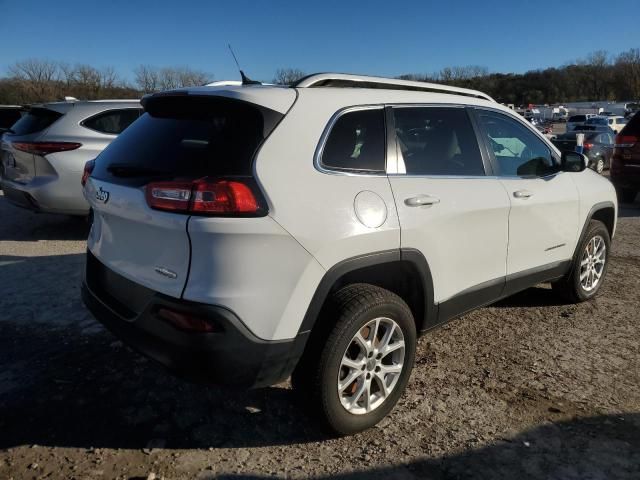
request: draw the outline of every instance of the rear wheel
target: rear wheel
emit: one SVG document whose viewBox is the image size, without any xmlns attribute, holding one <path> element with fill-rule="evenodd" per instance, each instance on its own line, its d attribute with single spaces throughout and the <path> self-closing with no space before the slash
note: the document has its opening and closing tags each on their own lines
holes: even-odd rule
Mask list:
<svg viewBox="0 0 640 480">
<path fill-rule="evenodd" d="M 597 157 L 594 164 L 594 168 L 597 173 L 602 174 L 605 168 L 605 162 L 603 158 L 601 157 Z"/>
<path fill-rule="evenodd" d="M 303 389 L 307 400 L 330 430 L 339 434 L 352 434 L 369 428 L 376 424 L 390 412 L 404 391 L 414 363 L 416 344 L 416 328 L 410 309 L 400 297 L 384 289 L 366 284 L 355 284 L 346 287 L 337 292 L 332 299 L 332 308 L 327 310 L 336 320 L 324 342 L 316 348 L 309 348 L 293 376 L 294 389 Z M 333 320 L 325 315 L 319 322 Z"/>
<path fill-rule="evenodd" d="M 582 302 L 594 297 L 602 286 L 607 271 L 610 245 L 610 237 L 606 227 L 601 221 L 591 220 L 586 233 L 578 248 L 570 271 L 566 277 L 552 285 L 553 289 L 574 303 Z"/>
</svg>

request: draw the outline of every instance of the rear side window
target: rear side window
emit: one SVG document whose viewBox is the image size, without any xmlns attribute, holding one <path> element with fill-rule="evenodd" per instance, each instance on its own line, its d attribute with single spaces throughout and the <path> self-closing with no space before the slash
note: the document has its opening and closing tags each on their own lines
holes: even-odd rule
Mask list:
<svg viewBox="0 0 640 480">
<path fill-rule="evenodd" d="M 0 108 L 0 128 L 9 128 L 21 118 L 21 114 L 19 109 L 13 108 L 9 109 L 5 108 L 4 109 Z"/>
<path fill-rule="evenodd" d="M 384 112 L 382 108 L 375 108 L 348 112 L 341 115 L 334 124 L 327 139 L 322 152 L 321 163 L 323 168 L 341 171 L 385 172 L 385 139 Z"/>
<path fill-rule="evenodd" d="M 39 132 L 49 127 L 57 120 L 63 116 L 61 113 L 44 108 L 34 108 L 29 110 L 26 114 L 13 125 L 12 129 L 15 135 L 26 135 Z"/>
<path fill-rule="evenodd" d="M 415 107 L 394 107 L 394 116 L 399 162 L 403 160 L 406 173 L 410 175 L 435 175 L 480 176 L 485 174 L 482 158 L 475 133 L 467 113 L 463 108 Z M 400 164 L 399 170 L 403 171 Z"/>
<path fill-rule="evenodd" d="M 252 159 L 259 145 L 282 117 L 280 113 L 248 103 L 217 97 L 177 97 L 151 99 L 145 107 L 146 112 L 119 136 L 98 156 L 92 177 L 114 183 L 133 185 L 143 185 L 151 179 L 171 180 L 221 176 L 250 176 L 252 172 Z"/>
<path fill-rule="evenodd" d="M 87 128 L 104 134 L 117 135 L 123 131 L 140 116 L 140 109 L 132 108 L 128 109 L 121 109 L 105 111 L 83 121 L 82 125 Z"/>
</svg>

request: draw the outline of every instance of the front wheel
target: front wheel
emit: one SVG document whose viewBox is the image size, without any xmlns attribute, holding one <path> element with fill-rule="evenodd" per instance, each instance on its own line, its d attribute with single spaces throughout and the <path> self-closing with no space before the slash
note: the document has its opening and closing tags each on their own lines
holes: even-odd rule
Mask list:
<svg viewBox="0 0 640 480">
<path fill-rule="evenodd" d="M 392 292 L 367 284 L 355 284 L 343 288 L 334 295 L 332 308 L 327 311 L 336 318 L 336 322 L 321 348 L 309 350 L 318 352 L 319 357 L 314 360 L 303 358 L 302 369 L 294 373 L 298 380 L 293 384 L 309 389 L 307 397 L 325 424 L 334 432 L 340 434 L 352 434 L 374 426 L 392 410 L 405 389 L 414 363 L 416 346 L 416 327 L 411 311 L 403 300 Z M 332 321 L 325 316 L 318 321 Z"/>
<path fill-rule="evenodd" d="M 562 279 L 552 285 L 553 289 L 574 303 L 586 301 L 594 297 L 602 286 L 607 271 L 610 248 L 610 236 L 606 227 L 601 221 L 593 220 L 589 224 L 586 234 L 580 243 L 573 260 L 570 272 Z"/>
</svg>

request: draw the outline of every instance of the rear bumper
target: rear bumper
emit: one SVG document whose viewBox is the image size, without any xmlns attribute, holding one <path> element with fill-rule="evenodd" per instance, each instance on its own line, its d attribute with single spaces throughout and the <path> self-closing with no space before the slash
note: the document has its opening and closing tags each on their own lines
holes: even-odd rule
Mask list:
<svg viewBox="0 0 640 480">
<path fill-rule="evenodd" d="M 37 212 L 66 214 L 84 216 L 89 213 L 89 205 L 81 194 L 70 193 L 70 189 L 59 181 L 58 177 L 46 178 L 41 178 L 37 177 L 27 184 L 16 183 L 6 179 L 0 179 L 0 186 L 5 193 L 5 197 L 14 205 Z"/>
<path fill-rule="evenodd" d="M 202 304 L 177 299 L 155 292 L 145 299 L 145 306 L 140 309 L 141 313 L 133 313 L 106 293 L 98 291 L 99 287 L 93 285 L 89 274 L 82 285 L 82 299 L 92 314 L 114 334 L 139 352 L 160 363 L 179 376 L 194 382 L 247 387 L 258 387 L 272 385 L 288 378 L 295 367 L 303 351 L 308 334 L 302 334 L 294 339 L 282 341 L 265 341 L 257 338 L 247 329 L 233 312 L 222 307 Z M 195 315 L 208 321 L 217 327 L 216 333 L 193 333 L 180 330 L 156 315 L 159 308 L 166 308 Z"/>
</svg>

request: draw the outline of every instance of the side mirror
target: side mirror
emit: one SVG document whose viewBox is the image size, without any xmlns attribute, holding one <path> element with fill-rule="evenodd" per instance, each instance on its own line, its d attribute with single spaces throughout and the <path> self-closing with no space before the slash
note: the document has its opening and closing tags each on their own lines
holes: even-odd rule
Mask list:
<svg viewBox="0 0 640 480">
<path fill-rule="evenodd" d="M 571 151 L 562 152 L 561 163 L 562 171 L 569 172 L 582 172 L 587 168 L 588 164 L 588 158 L 583 154 Z"/>
</svg>

